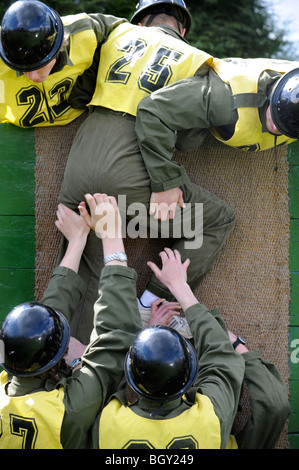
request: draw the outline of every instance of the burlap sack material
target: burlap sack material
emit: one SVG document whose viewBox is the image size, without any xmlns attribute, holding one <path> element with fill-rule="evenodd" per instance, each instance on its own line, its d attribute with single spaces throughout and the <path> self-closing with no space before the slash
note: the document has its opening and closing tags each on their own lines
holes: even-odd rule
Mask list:
<svg viewBox="0 0 299 470">
<path fill-rule="evenodd" d="M 286 146 L 278 149 L 278 171 L 274 172 L 275 162 L 274 151 L 256 152 L 244 152 L 230 148 L 209 137 L 201 147 L 187 153 L 176 152 L 175 159 L 184 165 L 192 181 L 206 188 L 228 203 L 235 211 L 237 218 L 235 229 L 212 269 L 196 293 L 198 299 L 209 308 L 218 306 L 229 329 L 246 338 L 249 349 L 260 349 L 263 357 L 276 365 L 287 383 L 289 377 L 288 352 L 289 303 L 290 299 L 288 262 L 289 246 L 288 167 Z M 41 298 L 55 266 L 60 236 L 54 224 L 56 218 L 57 198 L 69 150 L 76 131 L 85 118 L 85 114 L 66 127 L 36 128 L 36 300 Z M 146 266 L 146 260 L 158 261 L 157 251 L 167 245 L 167 240 L 126 239 L 125 243 L 130 263 L 138 272 L 138 292 L 142 293 L 151 272 Z M 278 443 L 276 448 L 288 448 L 287 426 Z M 245 405 L 242 413 L 248 412 Z"/>
</svg>

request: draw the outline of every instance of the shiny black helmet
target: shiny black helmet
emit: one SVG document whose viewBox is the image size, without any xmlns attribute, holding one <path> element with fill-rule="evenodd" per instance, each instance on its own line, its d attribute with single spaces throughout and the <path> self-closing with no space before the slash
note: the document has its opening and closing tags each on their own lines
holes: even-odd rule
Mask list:
<svg viewBox="0 0 299 470">
<path fill-rule="evenodd" d="M 177 331 L 165 326 L 153 326 L 144 329 L 137 336 L 126 357 L 125 364 L 125 373 L 128 384 L 138 395 L 149 400 L 157 402 L 163 402 L 173 400 L 183 395 L 191 387 L 197 372 L 198 362 L 196 353 L 191 343 L 186 339 L 180 335 Z"/>
<path fill-rule="evenodd" d="M 1 352 L 1 365 L 5 370 L 13 375 L 21 377 L 27 377 L 36 376 L 50 369 L 62 359 L 66 351 L 69 344 L 70 334 L 69 325 L 65 317 L 58 311 L 38 302 L 28 302 L 15 307 L 7 316 L 4 321 L 0 332 Z"/>
<path fill-rule="evenodd" d="M 57 12 L 43 3 L 37 0 L 19 0 L 11 5 L 4 14 L 1 25 L 0 56 L 4 63 L 9 67 L 20 72 L 28 72 L 40 69 L 53 60 L 57 55 L 61 47 L 64 36 L 64 28 L 60 17 Z"/>
<path fill-rule="evenodd" d="M 184 28 L 186 28 L 186 35 L 191 27 L 192 17 L 183 0 L 141 0 L 137 3 L 135 11 L 130 21 L 132 24 L 136 24 L 145 16 L 149 14 L 153 14 L 166 13 L 176 17 L 176 19 L 181 22 Z"/>
<path fill-rule="evenodd" d="M 295 68 L 281 76 L 274 86 L 270 98 L 270 107 L 272 120 L 277 128 L 282 134 L 295 139 L 299 139 L 299 68 Z"/>
</svg>

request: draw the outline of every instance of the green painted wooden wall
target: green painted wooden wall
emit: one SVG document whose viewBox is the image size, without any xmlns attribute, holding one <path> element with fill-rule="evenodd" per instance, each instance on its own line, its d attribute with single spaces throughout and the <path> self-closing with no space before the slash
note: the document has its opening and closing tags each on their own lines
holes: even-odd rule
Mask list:
<svg viewBox="0 0 299 470">
<path fill-rule="evenodd" d="M 23 129 L 7 124 L 0 124 L 0 140 L 1 144 L 0 157 L 0 289 L 0 321 L 2 321 L 8 312 L 16 305 L 25 301 L 34 299 L 35 238 L 35 186 L 34 182 L 35 150 L 35 137 L 33 129 Z"/>
<path fill-rule="evenodd" d="M 8 124 L 0 124 L 0 140 L 1 144 L 0 159 L 0 319 L 0 325 L 6 315 L 15 305 L 34 298 L 35 240 L 35 180 L 34 176 L 35 154 L 35 137 L 33 129 L 24 130 Z M 290 398 L 292 413 L 289 422 L 289 440 L 291 448 L 299 450 L 299 141 L 289 146 L 288 158 L 290 167 L 289 176 L 290 218 L 290 257 L 289 264 L 291 276 L 290 333 Z"/>
<path fill-rule="evenodd" d="M 288 156 L 289 164 L 289 199 L 290 221 L 290 239 L 289 262 L 290 275 L 291 279 L 290 284 L 291 291 L 290 314 L 289 342 L 290 346 L 290 356 L 289 360 L 290 368 L 290 400 L 292 412 L 289 422 L 289 440 L 291 448 L 295 449 L 299 449 L 299 142 L 296 142 L 289 146 Z"/>
</svg>

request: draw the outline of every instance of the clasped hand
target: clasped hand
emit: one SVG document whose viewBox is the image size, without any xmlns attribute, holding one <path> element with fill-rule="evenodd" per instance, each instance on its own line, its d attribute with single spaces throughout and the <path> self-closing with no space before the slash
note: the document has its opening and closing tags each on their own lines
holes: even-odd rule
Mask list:
<svg viewBox="0 0 299 470">
<path fill-rule="evenodd" d="M 116 199 L 112 196 L 108 196 L 105 194 L 97 193 L 92 196 L 91 194 L 86 194 L 85 197 L 90 209 L 90 215 L 87 210 L 85 202 L 81 202 L 78 207 L 80 214 L 84 219 L 87 225 L 97 233 L 102 238 L 109 238 L 113 239 L 121 238 L 121 219 Z"/>
</svg>

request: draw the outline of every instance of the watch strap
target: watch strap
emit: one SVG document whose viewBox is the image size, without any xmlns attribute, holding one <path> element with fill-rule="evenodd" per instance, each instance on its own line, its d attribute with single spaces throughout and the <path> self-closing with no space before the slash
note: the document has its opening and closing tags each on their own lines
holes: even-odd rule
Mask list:
<svg viewBox="0 0 299 470">
<path fill-rule="evenodd" d="M 108 262 L 116 260 L 123 262 L 125 262 L 127 261 L 127 257 L 125 253 L 119 251 L 105 257 L 103 261 L 105 266 Z"/>
<path fill-rule="evenodd" d="M 239 344 L 245 345 L 247 343 L 239 336 L 238 336 L 234 343 L 232 345 L 235 350 Z"/>
<path fill-rule="evenodd" d="M 73 369 L 80 364 L 81 364 L 82 360 L 80 356 L 79 358 L 77 358 L 73 359 L 70 365 L 71 368 Z"/>
</svg>

